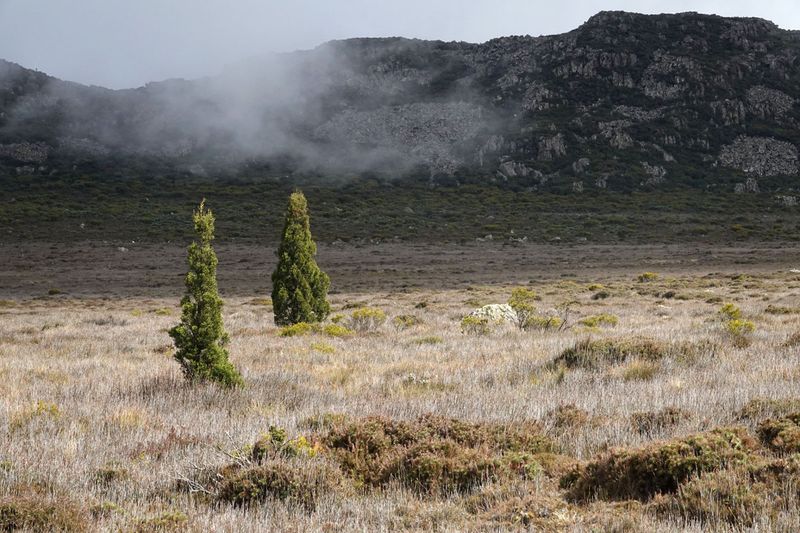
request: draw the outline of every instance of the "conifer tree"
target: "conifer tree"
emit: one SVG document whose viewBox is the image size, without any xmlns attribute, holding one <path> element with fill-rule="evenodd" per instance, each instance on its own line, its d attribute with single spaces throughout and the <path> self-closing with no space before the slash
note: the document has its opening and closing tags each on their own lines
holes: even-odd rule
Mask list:
<svg viewBox="0 0 800 533">
<path fill-rule="evenodd" d="M 185 279 L 186 293 L 181 301 L 182 313 L 181 322 L 169 331 L 176 347 L 175 358 L 181 366 L 185 377 L 191 381 L 212 381 L 227 387 L 239 386 L 243 384 L 242 378 L 233 365 L 229 362 L 226 348 L 229 338 L 224 329 L 221 312 L 223 303 L 218 293 L 216 274 L 218 261 L 211 244 L 214 237 L 214 217 L 211 211 L 205 209 L 205 199 L 193 215 L 194 227 L 200 242 L 192 242 L 188 250 L 188 258 L 189 270 Z"/>
<path fill-rule="evenodd" d="M 327 300 L 327 293 L 330 286 L 330 279 L 315 263 L 316 247 L 311 235 L 307 201 L 302 192 L 296 191 L 290 195 L 286 213 L 282 239 L 277 252 L 278 264 L 272 276 L 273 287 L 272 296 L 275 324 L 282 326 L 305 322 L 312 323 L 324 320 L 330 312 L 330 306 Z"/>
</svg>

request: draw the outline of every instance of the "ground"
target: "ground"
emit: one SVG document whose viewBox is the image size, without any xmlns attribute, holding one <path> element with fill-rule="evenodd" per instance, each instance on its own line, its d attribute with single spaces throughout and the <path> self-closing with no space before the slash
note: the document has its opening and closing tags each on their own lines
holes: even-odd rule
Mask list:
<svg viewBox="0 0 800 533">
<path fill-rule="evenodd" d="M 687 499 L 697 484 L 746 471 L 746 483 L 760 483 L 760 467 L 793 461 L 790 438 L 763 440 L 764 421 L 800 395 L 800 314 L 800 260 L 797 247 L 773 245 L 759 247 L 546 245 L 481 243 L 438 247 L 404 244 L 321 246 L 318 263 L 331 275 L 333 319 L 349 328 L 353 311 L 367 306 L 385 311 L 387 321 L 341 337 L 320 331 L 286 338 L 273 323 L 268 294 L 273 249 L 252 245 L 219 244 L 219 286 L 225 299 L 224 320 L 231 337 L 230 355 L 248 385 L 234 392 L 183 383 L 166 330 L 177 322 L 186 251 L 182 246 L 85 242 L 73 244 L 35 242 L 0 244 L 0 429 L 0 523 L 5 527 L 27 515 L 26 526 L 145 531 L 162 530 L 232 531 L 495 530 L 529 528 L 552 530 L 695 530 L 749 527 L 788 531 L 800 529 L 796 476 L 780 485 L 775 509 L 726 516 Z M 371 484 L 344 467 L 327 426 L 320 421 L 343 418 L 357 424 L 369 415 L 407 423 L 429 414 L 476 424 L 535 428 L 553 449 L 525 459 L 525 475 L 487 470 L 475 486 L 433 493 L 406 472 L 387 483 Z M 609 458 L 610 450 L 636 450 L 723 427 L 737 427 L 757 444 L 740 446 L 749 462 L 721 463 L 706 473 L 697 465 L 677 492 L 667 489 L 654 497 L 576 497 L 569 471 L 591 485 L 586 465 Z M 270 490 L 245 505 L 229 505 L 207 472 L 234 464 L 237 470 L 254 466 L 249 448 L 272 427 L 285 429 L 288 440 L 305 436 L 312 454 L 271 459 L 296 469 L 330 465 L 344 480 L 303 506 Z M 488 334 L 465 333 L 460 320 L 477 306 L 508 301 L 514 288 L 522 286 L 535 290 L 537 314 L 565 319 L 561 328 L 522 330 L 512 325 L 490 325 Z M 630 347 L 631 357 L 572 367 L 553 361 L 586 339 Z M 734 304 L 755 329 L 749 333 L 729 326 L 734 318 L 719 312 L 725 303 Z M 504 450 L 496 457 L 505 465 L 510 455 Z"/>
</svg>

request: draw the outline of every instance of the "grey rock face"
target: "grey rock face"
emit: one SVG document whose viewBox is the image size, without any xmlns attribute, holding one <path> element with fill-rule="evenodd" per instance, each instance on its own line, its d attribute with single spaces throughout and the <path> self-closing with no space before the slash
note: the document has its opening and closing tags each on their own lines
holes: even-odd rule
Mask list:
<svg viewBox="0 0 800 533">
<path fill-rule="evenodd" d="M 22 143 L 4 144 L 0 144 L 0 157 L 6 157 L 18 162 L 27 163 L 44 163 L 48 158 L 50 149 L 46 144 L 23 142 Z"/>
<path fill-rule="evenodd" d="M 798 149 L 793 144 L 771 138 L 740 136 L 731 144 L 723 147 L 719 157 L 720 163 L 724 166 L 741 170 L 747 174 L 752 174 L 759 177 L 782 175 L 797 175 L 799 170 L 798 163 Z"/>
</svg>

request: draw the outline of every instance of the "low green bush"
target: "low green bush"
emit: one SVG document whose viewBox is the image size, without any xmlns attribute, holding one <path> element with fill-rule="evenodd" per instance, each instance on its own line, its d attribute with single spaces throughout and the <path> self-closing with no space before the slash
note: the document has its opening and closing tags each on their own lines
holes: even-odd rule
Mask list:
<svg viewBox="0 0 800 533">
<path fill-rule="evenodd" d="M 756 459 L 754 453 L 758 448 L 757 444 L 742 427 L 720 428 L 707 432 L 665 442 L 654 443 L 639 449 L 624 449 L 611 451 L 577 468 L 563 477 L 561 481 L 562 487 L 567 489 L 567 497 L 573 501 L 587 501 L 592 499 L 615 500 L 635 499 L 645 502 L 657 494 L 675 493 L 680 485 L 696 474 L 718 470 L 729 466 L 750 464 Z"/>
</svg>

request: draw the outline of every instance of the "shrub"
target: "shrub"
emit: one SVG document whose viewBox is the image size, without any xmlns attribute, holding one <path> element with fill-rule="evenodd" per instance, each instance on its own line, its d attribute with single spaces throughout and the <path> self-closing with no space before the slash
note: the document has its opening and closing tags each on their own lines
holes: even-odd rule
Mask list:
<svg viewBox="0 0 800 533">
<path fill-rule="evenodd" d="M 719 313 L 723 320 L 728 321 L 738 320 L 742 318 L 742 313 L 739 307 L 732 303 L 726 303 L 720 308 Z"/>
<path fill-rule="evenodd" d="M 754 398 L 744 405 L 738 414 L 738 419 L 753 422 L 759 422 L 767 418 L 781 418 L 786 416 L 795 412 L 800 412 L 800 398 L 766 399 L 768 398 Z"/>
<path fill-rule="evenodd" d="M 752 453 L 758 446 L 747 434 L 743 428 L 729 428 L 719 428 L 712 431 L 666 442 L 654 443 L 643 448 L 631 450 L 624 449 L 612 451 L 572 471 L 562 478 L 562 486 L 568 489 L 567 498 L 576 501 L 586 501 L 593 498 L 616 500 L 634 499 L 645 501 L 660 493 L 674 493 L 680 485 L 695 474 L 713 471 L 729 466 L 747 463 L 752 460 Z"/>
<path fill-rule="evenodd" d="M 359 309 L 354 310 L 351 315 L 350 326 L 354 331 L 364 332 L 373 331 L 377 329 L 385 323 L 387 317 L 384 311 L 378 308 L 372 307 L 364 307 Z"/>
<path fill-rule="evenodd" d="M 598 291 L 592 295 L 592 300 L 599 300 L 608 298 L 612 295 L 609 291 L 605 290 L 600 290 Z"/>
<path fill-rule="evenodd" d="M 638 275 L 636 280 L 641 283 L 652 282 L 658 280 L 659 276 L 657 273 L 651 272 L 645 272 Z"/>
<path fill-rule="evenodd" d="M 759 438 L 763 444 L 772 450 L 781 453 L 787 454 L 800 453 L 800 411 L 779 419 L 768 419 L 759 424 L 757 432 Z"/>
<path fill-rule="evenodd" d="M 521 324 L 521 329 L 526 330 L 539 330 L 558 329 L 563 324 L 563 320 L 559 317 L 553 316 L 543 316 L 533 315 L 527 317 Z"/>
<path fill-rule="evenodd" d="M 655 363 L 669 357 L 684 364 L 692 364 L 702 357 L 713 357 L 716 352 L 717 346 L 711 342 L 703 341 L 695 343 L 685 342 L 674 342 L 670 343 L 643 337 L 630 337 L 593 340 L 589 338 L 579 341 L 571 347 L 566 349 L 550 363 L 550 367 L 557 367 L 595 369 L 607 366 L 625 363 L 633 360 L 646 361 Z"/>
<path fill-rule="evenodd" d="M 553 362 L 557 365 L 562 365 L 568 368 L 583 368 L 592 369 L 614 364 L 619 364 L 634 358 L 649 361 L 658 361 L 665 357 L 668 351 L 667 346 L 663 343 L 648 338 L 609 339 L 594 340 L 587 338 L 564 350 Z"/>
<path fill-rule="evenodd" d="M 338 324 L 327 324 L 322 328 L 322 332 L 329 337 L 342 338 L 348 337 L 353 335 L 354 331 L 348 328 Z"/>
<path fill-rule="evenodd" d="M 755 330 L 755 326 L 753 322 L 747 320 L 736 319 L 726 322 L 725 331 L 734 337 L 740 337 L 745 336 L 751 333 Z"/>
<path fill-rule="evenodd" d="M 460 323 L 462 333 L 476 335 L 488 335 L 491 331 L 491 327 L 489 319 L 484 317 L 470 316 L 465 316 Z"/>
<path fill-rule="evenodd" d="M 317 460 L 303 462 L 270 460 L 261 464 L 240 469 L 229 469 L 225 474 L 217 495 L 218 500 L 238 506 L 246 506 L 265 502 L 271 499 L 283 501 L 290 505 L 297 506 L 309 511 L 314 509 L 320 496 L 335 492 L 344 488 L 344 480 L 339 469 Z"/>
<path fill-rule="evenodd" d="M 298 191 L 290 195 L 285 217 L 285 223 L 280 244 L 277 252 L 278 263 L 272 277 L 272 300 L 274 308 L 274 318 L 276 325 L 283 326 L 303 322 L 313 323 L 323 321 L 330 312 L 330 306 L 327 300 L 327 293 L 330 286 L 330 278 L 320 270 L 314 258 L 316 254 L 316 246 L 311 235 L 307 201 L 304 195 Z"/>
<path fill-rule="evenodd" d="M 771 495 L 765 484 L 760 482 L 754 482 L 746 470 L 739 468 L 729 468 L 723 470 L 708 472 L 690 480 L 681 486 L 675 496 L 661 499 L 655 503 L 655 509 L 660 514 L 671 517 L 679 516 L 690 521 L 703 521 L 707 527 L 713 527 L 718 521 L 741 527 L 752 527 L 756 518 L 761 514 L 770 513 L 769 509 L 775 505 L 775 495 Z"/>
<path fill-rule="evenodd" d="M 193 216 L 195 230 L 200 240 L 191 244 L 188 253 L 189 271 L 186 276 L 185 282 L 187 291 L 181 302 L 182 313 L 181 322 L 168 331 L 176 346 L 175 358 L 179 363 L 186 378 L 190 381 L 212 381 L 227 387 L 239 386 L 243 384 L 241 376 L 229 361 L 226 347 L 230 338 L 224 329 L 221 312 L 223 303 L 218 293 L 216 277 L 217 257 L 211 245 L 214 235 L 214 218 L 211 211 L 206 211 L 203 200 Z"/>
<path fill-rule="evenodd" d="M 415 315 L 409 314 L 405 314 L 403 315 L 399 315 L 394 318 L 392 322 L 396 329 L 401 330 L 408 329 L 423 323 L 423 321 Z"/>
<path fill-rule="evenodd" d="M 617 316 L 610 314 L 598 314 L 600 315 L 595 315 L 584 318 L 578 322 L 582 325 L 592 328 L 604 326 L 616 326 L 619 320 Z"/>
<path fill-rule="evenodd" d="M 88 517 L 85 511 L 73 501 L 63 498 L 59 498 L 26 491 L 22 494 L 10 495 L 0 498 L 0 530 L 5 531 L 25 530 L 30 531 L 55 531 L 76 532 L 89 531 Z"/>
<path fill-rule="evenodd" d="M 301 336 L 306 335 L 312 333 L 315 329 L 313 325 L 305 322 L 298 322 L 298 323 L 285 326 L 281 328 L 279 332 L 279 336 L 284 337 L 288 337 Z"/>
<path fill-rule="evenodd" d="M 312 457 L 316 456 L 319 450 L 317 446 L 311 445 L 304 436 L 299 436 L 293 439 L 289 439 L 285 429 L 272 426 L 270 426 L 268 432 L 258 439 L 253 446 L 251 457 L 254 462 L 262 462 L 267 459 L 302 457 Z"/>
<path fill-rule="evenodd" d="M 516 313 L 518 326 L 523 329 L 527 326 L 529 321 L 533 316 L 536 310 L 535 303 L 539 298 L 534 290 L 524 287 L 520 287 L 512 290 L 511 296 L 507 303 Z"/>
<path fill-rule="evenodd" d="M 358 420 L 336 421 L 322 438 L 323 444 L 346 472 L 359 483 L 369 486 L 381 486 L 396 480 L 418 492 L 429 493 L 466 492 L 488 479 L 497 478 L 513 464 L 518 465 L 520 456 L 512 458 L 509 454 L 533 454 L 552 451 L 555 445 L 543 435 L 538 425 L 531 422 L 508 424 L 491 423 L 476 424 L 430 415 L 412 421 L 396 421 L 381 417 L 370 417 Z"/>
</svg>

